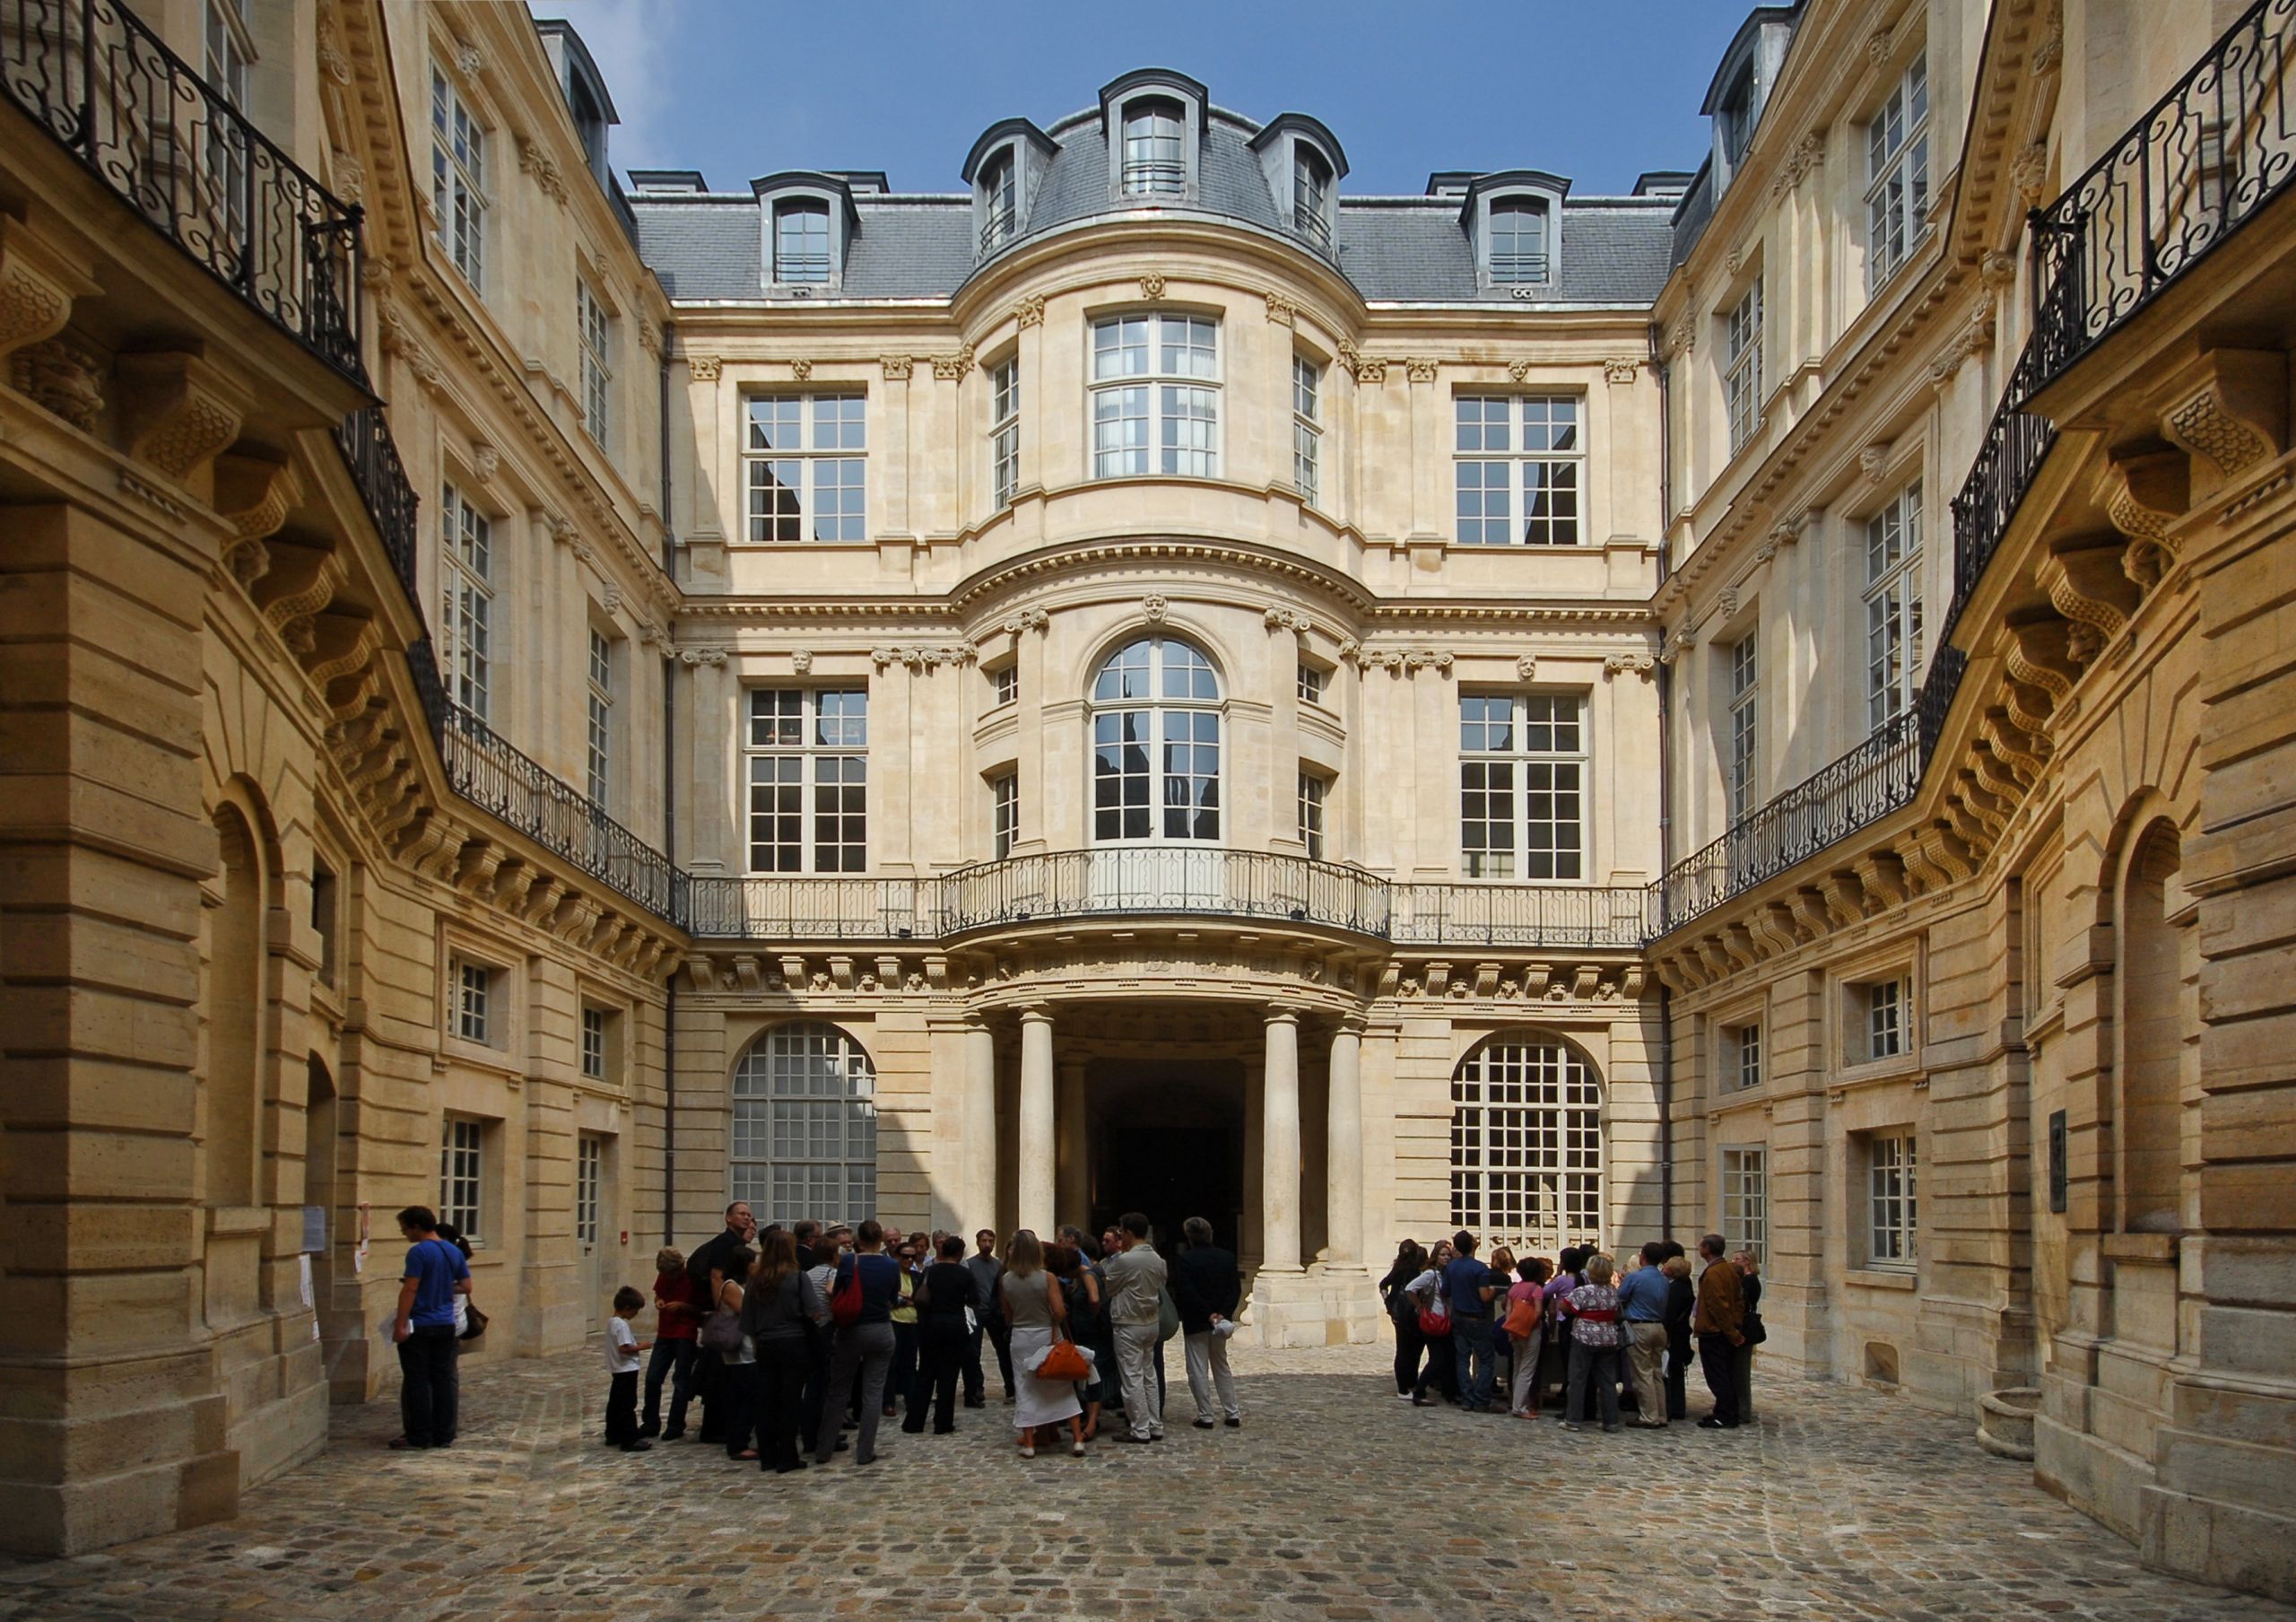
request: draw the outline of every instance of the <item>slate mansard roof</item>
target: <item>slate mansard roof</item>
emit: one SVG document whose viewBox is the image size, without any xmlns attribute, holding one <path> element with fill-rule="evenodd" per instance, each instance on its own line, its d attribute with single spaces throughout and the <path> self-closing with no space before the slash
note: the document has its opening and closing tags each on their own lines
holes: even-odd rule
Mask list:
<svg viewBox="0 0 2296 1622">
<path fill-rule="evenodd" d="M 1177 217 L 1223 217 L 1292 242 L 1302 252 L 1330 257 L 1367 301 L 1529 303 L 1543 306 L 1646 307 L 1657 299 L 1671 266 L 1673 196 L 1562 198 L 1556 280 L 1523 301 L 1480 278 L 1459 195 L 1391 197 L 1341 196 L 1332 250 L 1326 254 L 1292 230 L 1248 143 L 1264 126 L 1215 107 L 1205 112 L 1197 193 L 1184 203 L 1111 197 L 1108 139 L 1098 108 L 1064 118 L 1045 132 L 1057 147 L 1022 209 L 1015 235 L 987 257 L 978 253 L 970 193 L 904 196 L 857 187 L 851 198 L 857 219 L 836 297 L 849 300 L 945 300 L 987 262 L 1027 241 L 1092 217 L 1156 213 Z M 754 301 L 763 298 L 761 207 L 754 195 L 705 192 L 691 171 L 648 171 L 688 189 L 637 190 L 631 196 L 642 256 L 674 301 Z"/>
</svg>

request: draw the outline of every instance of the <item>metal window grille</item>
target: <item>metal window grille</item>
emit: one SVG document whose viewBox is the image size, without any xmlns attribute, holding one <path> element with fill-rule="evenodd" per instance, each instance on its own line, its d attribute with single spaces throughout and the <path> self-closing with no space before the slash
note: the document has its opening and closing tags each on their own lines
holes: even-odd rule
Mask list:
<svg viewBox="0 0 2296 1622">
<path fill-rule="evenodd" d="M 1009 150 L 992 158 L 983 169 L 980 181 L 983 209 L 979 249 L 984 256 L 1011 239 L 1017 226 L 1015 166 Z"/>
<path fill-rule="evenodd" d="M 1132 103 L 1125 111 L 1122 126 L 1121 187 L 1125 194 L 1135 196 L 1178 196 L 1186 190 L 1185 140 L 1186 119 L 1178 103 L 1161 100 L 1148 100 Z"/>
<path fill-rule="evenodd" d="M 777 1026 L 750 1046 L 734 1072 L 730 1197 L 749 1201 L 763 1221 L 790 1223 L 806 1217 L 854 1224 L 876 1214 L 877 1122 L 874 1103 L 874 1070 L 866 1052 L 844 1033 L 823 1024 L 800 1023 Z"/>
<path fill-rule="evenodd" d="M 1493 283 L 1511 284 L 1544 283 L 1548 280 L 1547 211 L 1544 204 L 1531 198 L 1495 201 L 1490 208 L 1490 272 Z"/>
<path fill-rule="evenodd" d="M 1333 171 L 1319 153 L 1304 143 L 1295 142 L 1293 149 L 1293 228 L 1319 247 L 1327 247 L 1330 240 L 1329 203 Z"/>
<path fill-rule="evenodd" d="M 774 278 L 778 283 L 819 284 L 830 281 L 831 264 L 830 210 L 826 201 L 787 201 L 776 205 L 774 213 Z"/>
<path fill-rule="evenodd" d="M 1479 1049 L 1460 1064 L 1452 1081 L 1451 1222 L 1478 1234 L 1486 1245 L 1500 1243 L 1551 1255 L 1566 1243 L 1601 1242 L 1603 1166 L 1599 1086 L 1591 1069 L 1575 1051 L 1557 1044 L 1500 1042 Z"/>
</svg>

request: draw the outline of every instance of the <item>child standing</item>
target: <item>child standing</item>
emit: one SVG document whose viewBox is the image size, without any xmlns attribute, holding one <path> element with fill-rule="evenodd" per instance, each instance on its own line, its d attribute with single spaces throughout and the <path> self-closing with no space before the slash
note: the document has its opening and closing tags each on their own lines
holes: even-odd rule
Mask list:
<svg viewBox="0 0 2296 1622">
<path fill-rule="evenodd" d="M 650 1451 L 650 1443 L 639 1437 L 636 1408 L 640 1352 L 648 1348 L 636 1339 L 630 1321 L 646 1305 L 643 1295 L 626 1285 L 616 1291 L 604 1353 L 612 1379 L 605 1416 L 605 1441 L 627 1452 Z"/>
</svg>

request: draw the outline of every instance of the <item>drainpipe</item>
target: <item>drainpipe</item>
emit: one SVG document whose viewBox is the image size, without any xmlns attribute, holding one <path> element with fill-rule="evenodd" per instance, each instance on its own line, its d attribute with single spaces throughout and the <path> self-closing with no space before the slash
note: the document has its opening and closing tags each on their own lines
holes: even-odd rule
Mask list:
<svg viewBox="0 0 2296 1622">
<path fill-rule="evenodd" d="M 671 906 L 674 921 L 683 927 L 687 919 L 677 916 L 685 899 L 675 860 L 675 742 L 674 658 L 662 660 L 662 811 L 660 836 L 671 878 Z M 683 965 L 674 966 L 665 983 L 664 1077 L 665 1121 L 663 1201 L 663 1244 L 674 1244 L 676 1108 L 676 978 Z M 673 484 L 671 467 L 671 403 L 670 357 L 674 345 L 674 327 L 665 322 L 663 327 L 659 376 L 658 446 L 660 475 L 660 509 L 664 531 L 661 566 L 674 583 Z"/>
<path fill-rule="evenodd" d="M 1670 989 L 1661 981 L 1658 989 L 1658 1032 L 1653 1068 L 1659 1121 L 1659 1155 L 1661 1181 L 1661 1234 L 1673 1237 L 1674 1129 L 1672 1116 L 1673 1048 Z M 1662 929 L 1666 895 L 1664 881 L 1672 866 L 1671 788 L 1671 667 L 1661 664 L 1655 674 L 1658 711 L 1658 822 L 1661 847 L 1656 911 Z M 1660 493 L 1661 505 L 1659 581 L 1662 586 L 1669 575 L 1672 472 L 1670 379 L 1657 323 L 1647 328 L 1650 360 L 1660 394 Z"/>
</svg>

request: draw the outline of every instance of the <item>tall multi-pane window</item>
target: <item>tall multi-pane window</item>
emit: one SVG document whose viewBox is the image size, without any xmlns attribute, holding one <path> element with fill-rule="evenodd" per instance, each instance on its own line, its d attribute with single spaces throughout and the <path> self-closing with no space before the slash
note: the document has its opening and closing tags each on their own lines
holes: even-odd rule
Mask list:
<svg viewBox="0 0 2296 1622">
<path fill-rule="evenodd" d="M 597 1243 L 600 1231 L 603 1140 L 591 1133 L 578 1136 L 575 1182 L 575 1235 L 579 1244 L 591 1247 Z"/>
<path fill-rule="evenodd" d="M 1331 238 L 1328 212 L 1332 170 L 1319 153 L 1304 142 L 1295 142 L 1293 148 L 1293 228 L 1319 246 L 1327 246 Z"/>
<path fill-rule="evenodd" d="M 1132 102 L 1125 109 L 1122 127 L 1121 190 L 1134 196 L 1179 195 L 1186 186 L 1185 141 L 1186 119 L 1179 103 L 1163 99 L 1147 99 Z"/>
<path fill-rule="evenodd" d="M 1862 1020 L 1863 1059 L 1871 1061 L 1903 1056 L 1907 1050 L 1905 1023 L 1906 983 L 1901 978 L 1872 982 L 1858 989 Z"/>
<path fill-rule="evenodd" d="M 486 201 L 486 137 L 483 127 L 444 73 L 434 67 L 431 77 L 432 190 L 440 242 L 459 272 L 475 286 L 483 286 Z"/>
<path fill-rule="evenodd" d="M 604 447 L 607 442 L 612 373 L 609 322 L 605 307 L 585 282 L 578 282 L 578 323 L 581 348 L 580 379 L 586 430 L 594 441 Z"/>
<path fill-rule="evenodd" d="M 1756 805 L 1758 788 L 1759 696 L 1758 632 L 1750 631 L 1729 648 L 1729 747 L 1727 785 L 1729 816 L 1734 823 L 1748 815 Z"/>
<path fill-rule="evenodd" d="M 750 539 L 752 543 L 856 542 L 866 539 L 866 399 L 859 394 L 753 397 L 746 401 L 747 424 L 744 453 Z"/>
<path fill-rule="evenodd" d="M 1720 1230 L 1729 1251 L 1751 1251 L 1759 1261 L 1766 1256 L 1767 1224 L 1766 1148 L 1762 1147 L 1725 1147 L 1720 1151 L 1721 1199 Z"/>
<path fill-rule="evenodd" d="M 1743 1090 L 1759 1086 L 1762 1080 L 1762 1031 L 1759 1021 L 1725 1028 L 1723 1058 L 1735 1086 Z"/>
<path fill-rule="evenodd" d="M 1294 485 L 1306 505 L 1318 505 L 1320 484 L 1320 443 L 1322 433 L 1320 406 L 1322 368 L 1304 357 L 1295 355 L 1293 368 L 1294 440 Z"/>
<path fill-rule="evenodd" d="M 831 265 L 830 205 L 816 199 L 795 199 L 774 205 L 773 280 L 785 283 L 825 283 L 830 280 Z"/>
<path fill-rule="evenodd" d="M 748 752 L 750 869 L 757 873 L 857 873 L 866 867 L 867 697 L 865 689 L 758 688 L 751 690 Z"/>
<path fill-rule="evenodd" d="M 454 1030 L 461 1040 L 483 1044 L 491 1044 L 493 1030 L 492 1007 L 494 972 L 485 965 L 457 958 L 454 964 Z"/>
<path fill-rule="evenodd" d="M 1581 401 L 1571 396 L 1460 396 L 1456 402 L 1456 537 L 1460 545 L 1577 545 L 1581 539 L 1580 495 L 1585 448 L 1579 431 Z"/>
<path fill-rule="evenodd" d="M 1724 376 L 1730 446 L 1734 453 L 1752 439 L 1760 427 L 1762 399 L 1761 340 L 1763 312 L 1762 281 L 1758 277 L 1731 310 L 1726 320 Z"/>
<path fill-rule="evenodd" d="M 1017 356 L 990 369 L 992 414 L 991 439 L 993 493 L 996 507 L 1009 506 L 1018 487 L 1021 397 Z"/>
<path fill-rule="evenodd" d="M 596 807 L 608 807 L 612 803 L 613 715 L 614 694 L 613 641 L 593 626 L 588 632 L 587 689 L 587 785 L 588 797 Z"/>
<path fill-rule="evenodd" d="M 1866 1139 L 1869 1208 L 1866 1262 L 1876 1267 L 1912 1267 L 1918 1260 L 1917 1147 L 1912 1133 L 1873 1138 Z"/>
<path fill-rule="evenodd" d="M 761 1221 L 787 1224 L 807 1218 L 855 1225 L 876 1215 L 877 1121 L 874 1104 L 874 1070 L 867 1053 L 844 1032 L 820 1023 L 779 1025 L 751 1044 L 734 1071 L 729 1178 L 731 1198 L 749 1202 Z"/>
<path fill-rule="evenodd" d="M 982 170 L 980 181 L 983 209 L 979 249 L 986 255 L 1013 237 L 1017 222 L 1015 161 L 1009 147 L 991 158 Z"/>
<path fill-rule="evenodd" d="M 1928 100 L 1925 59 L 1917 59 L 1875 113 L 1867 128 L 1868 287 L 1876 288 L 1902 264 L 1924 231 L 1929 197 L 1927 116 Z"/>
<path fill-rule="evenodd" d="M 580 1073 L 586 1079 L 604 1081 L 607 1074 L 607 1049 L 608 1013 L 603 1008 L 586 1007 L 580 1010 L 580 1045 L 579 1055 Z"/>
<path fill-rule="evenodd" d="M 1585 739 L 1583 699 L 1572 694 L 1464 694 L 1460 696 L 1461 866 L 1467 877 L 1498 879 L 1576 880 L 1583 876 Z"/>
<path fill-rule="evenodd" d="M 1001 861 L 1013 855 L 1013 846 L 1020 838 L 1020 772 L 1002 772 L 989 780 L 989 855 Z"/>
<path fill-rule="evenodd" d="M 1298 778 L 1298 835 L 1309 857 L 1320 859 L 1326 853 L 1326 803 L 1329 780 L 1318 773 L 1301 771 Z"/>
<path fill-rule="evenodd" d="M 458 706 L 483 720 L 488 717 L 491 684 L 492 582 L 491 522 L 450 484 L 444 486 L 441 508 L 443 530 L 441 553 L 445 623 L 441 655 L 449 696 Z"/>
<path fill-rule="evenodd" d="M 439 1221 L 455 1226 L 465 1239 L 476 1244 L 483 1234 L 483 1126 L 474 1119 L 450 1117 L 444 1121 L 440 1164 Z"/>
<path fill-rule="evenodd" d="M 1107 658 L 1096 676 L 1091 695 L 1093 754 L 1093 836 L 1096 842 L 1216 841 L 1221 837 L 1221 696 L 1217 676 L 1206 658 L 1192 645 L 1174 640 L 1148 637 L 1130 643 Z"/>
<path fill-rule="evenodd" d="M 1478 1049 L 1458 1066 L 1452 1081 L 1451 1224 L 1477 1234 L 1487 1245 L 1505 1243 L 1521 1251 L 1554 1253 L 1566 1244 L 1599 1242 L 1602 1225 L 1602 1155 L 1600 1089 L 1591 1068 L 1574 1051 L 1557 1044 L 1500 1041 Z"/>
<path fill-rule="evenodd" d="M 1535 199 L 1511 198 L 1493 202 L 1490 209 L 1490 272 L 1494 283 L 1535 283 L 1548 281 L 1547 211 L 1545 204 Z"/>
<path fill-rule="evenodd" d="M 255 56 L 245 0 L 206 0 L 204 24 L 204 66 L 207 81 L 222 92 L 233 109 L 246 110 L 249 73 Z M 204 148 L 207 172 L 228 238 L 236 242 L 246 225 L 250 167 L 248 137 L 240 124 L 221 117 L 206 120 Z"/>
<path fill-rule="evenodd" d="M 1921 556 L 1922 488 L 1916 481 L 1866 520 L 1865 603 L 1867 637 L 1867 693 L 1869 730 L 1882 728 L 1910 708 L 1921 658 L 1923 612 L 1918 574 Z"/>
<path fill-rule="evenodd" d="M 1091 406 L 1094 478 L 1157 474 L 1209 478 L 1219 475 L 1219 324 L 1212 318 L 1152 313 L 1108 318 L 1093 324 Z"/>
</svg>

